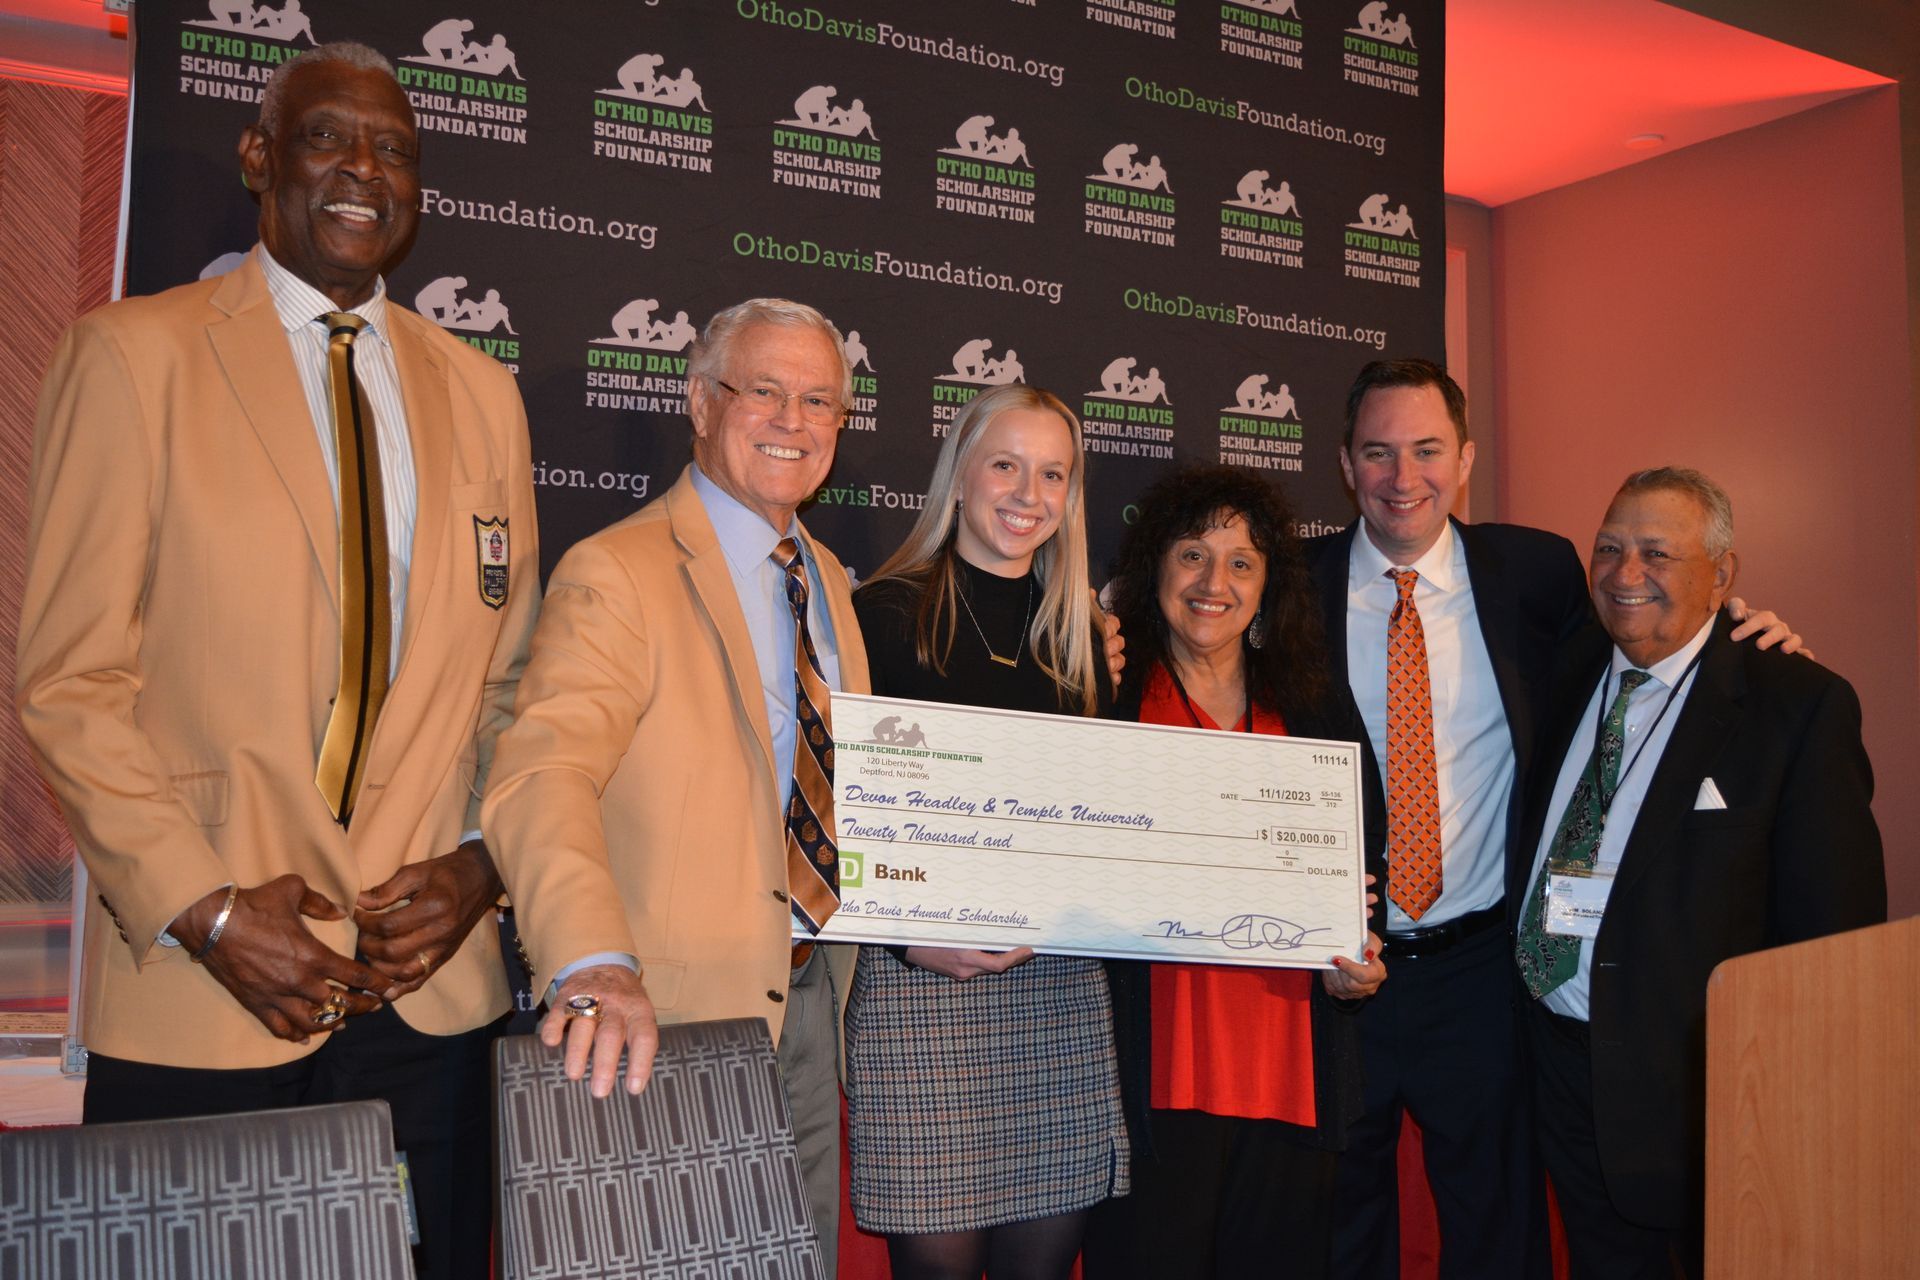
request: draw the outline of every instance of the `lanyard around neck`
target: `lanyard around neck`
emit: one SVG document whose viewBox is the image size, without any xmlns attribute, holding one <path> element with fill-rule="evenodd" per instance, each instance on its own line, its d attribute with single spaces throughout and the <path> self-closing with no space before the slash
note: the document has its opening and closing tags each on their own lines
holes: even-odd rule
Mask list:
<svg viewBox="0 0 1920 1280">
<path fill-rule="evenodd" d="M 1602 813 L 1608 813 L 1615 799 L 1678 695 L 1693 676 L 1704 655 L 1704 645 L 1693 657 L 1668 690 L 1658 713 L 1642 734 L 1633 754 L 1624 764 L 1610 789 L 1606 788 L 1597 765 L 1597 758 L 1605 728 L 1609 704 L 1607 692 L 1612 680 L 1611 667 L 1603 677 L 1593 751 L 1596 757 L 1595 786 Z M 1623 708 L 1623 733 L 1625 729 L 1625 708 Z"/>
</svg>

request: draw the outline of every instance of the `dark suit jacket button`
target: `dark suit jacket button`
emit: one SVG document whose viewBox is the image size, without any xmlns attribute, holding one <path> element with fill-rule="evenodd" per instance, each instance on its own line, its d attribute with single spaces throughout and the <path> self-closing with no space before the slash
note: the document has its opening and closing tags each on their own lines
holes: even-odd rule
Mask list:
<svg viewBox="0 0 1920 1280">
<path fill-rule="evenodd" d="M 784 994 L 778 991 L 770 990 L 766 993 L 769 1000 L 776 1003 L 784 1002 Z"/>
</svg>

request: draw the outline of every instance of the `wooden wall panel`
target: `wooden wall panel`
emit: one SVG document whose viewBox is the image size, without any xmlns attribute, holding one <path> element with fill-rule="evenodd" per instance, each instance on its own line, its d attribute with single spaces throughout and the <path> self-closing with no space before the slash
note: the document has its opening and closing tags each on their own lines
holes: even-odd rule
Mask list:
<svg viewBox="0 0 1920 1280">
<path fill-rule="evenodd" d="M 112 280 L 126 113 L 125 97 L 26 81 L 0 79 L 0 335 L 0 478 L 0 677 L 10 710 L 0 718 L 0 909 L 52 904 L 63 914 L 70 887 L 71 843 L 11 711 L 15 645 L 24 569 L 24 536 L 33 411 L 41 375 L 58 336 L 74 318 L 108 300 Z"/>
</svg>

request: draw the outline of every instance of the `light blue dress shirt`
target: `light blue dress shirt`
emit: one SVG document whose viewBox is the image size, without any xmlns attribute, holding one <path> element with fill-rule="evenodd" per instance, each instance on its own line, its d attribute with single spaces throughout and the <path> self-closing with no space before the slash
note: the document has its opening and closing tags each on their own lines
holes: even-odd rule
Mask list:
<svg viewBox="0 0 1920 1280">
<path fill-rule="evenodd" d="M 784 533 L 719 487 L 695 465 L 690 470 L 691 481 L 720 542 L 753 645 L 773 745 L 778 806 L 784 812 L 792 786 L 792 760 L 796 744 L 795 629 L 792 609 L 786 598 L 785 571 L 770 558 L 782 536 L 792 536 L 801 544 L 808 581 L 808 628 L 829 689 L 841 688 L 836 638 L 825 604 L 819 563 L 806 552 L 796 516 Z M 638 958 L 624 953 L 595 953 L 578 959 L 559 970 L 546 995 L 551 1002 L 561 983 L 574 972 L 594 965 L 618 964 L 638 970 Z"/>
<path fill-rule="evenodd" d="M 793 614 L 785 593 L 785 573 L 770 557 L 782 536 L 793 536 L 805 550 L 796 516 L 785 531 L 776 531 L 765 519 L 722 490 L 694 464 L 690 476 L 726 556 L 740 606 L 753 642 L 772 739 L 780 810 L 784 811 L 792 785 L 791 766 L 796 741 L 795 688 L 795 630 Z M 808 586 L 808 629 L 830 690 L 841 687 L 836 641 L 824 601 L 820 566 L 812 556 L 805 557 Z"/>
</svg>

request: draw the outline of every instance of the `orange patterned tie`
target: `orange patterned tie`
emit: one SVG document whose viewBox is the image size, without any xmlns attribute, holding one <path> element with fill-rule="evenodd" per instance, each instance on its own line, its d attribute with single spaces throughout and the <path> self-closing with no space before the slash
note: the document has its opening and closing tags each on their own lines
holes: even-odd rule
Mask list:
<svg viewBox="0 0 1920 1280">
<path fill-rule="evenodd" d="M 1418 577 L 1414 570 L 1389 570 L 1399 594 L 1388 624 L 1387 751 L 1389 845 L 1388 897 L 1416 922 L 1433 906 L 1442 889 L 1441 834 L 1428 660 L 1423 626 L 1413 596 Z"/>
<path fill-rule="evenodd" d="M 829 690 L 806 623 L 808 590 L 799 544 L 793 538 L 782 538 L 771 556 L 785 571 L 786 595 L 796 618 L 795 675 L 796 738 L 793 765 L 793 784 L 785 819 L 790 903 L 796 921 L 810 933 L 818 933 L 838 907 L 838 858 L 833 809 L 833 747 Z"/>
</svg>

